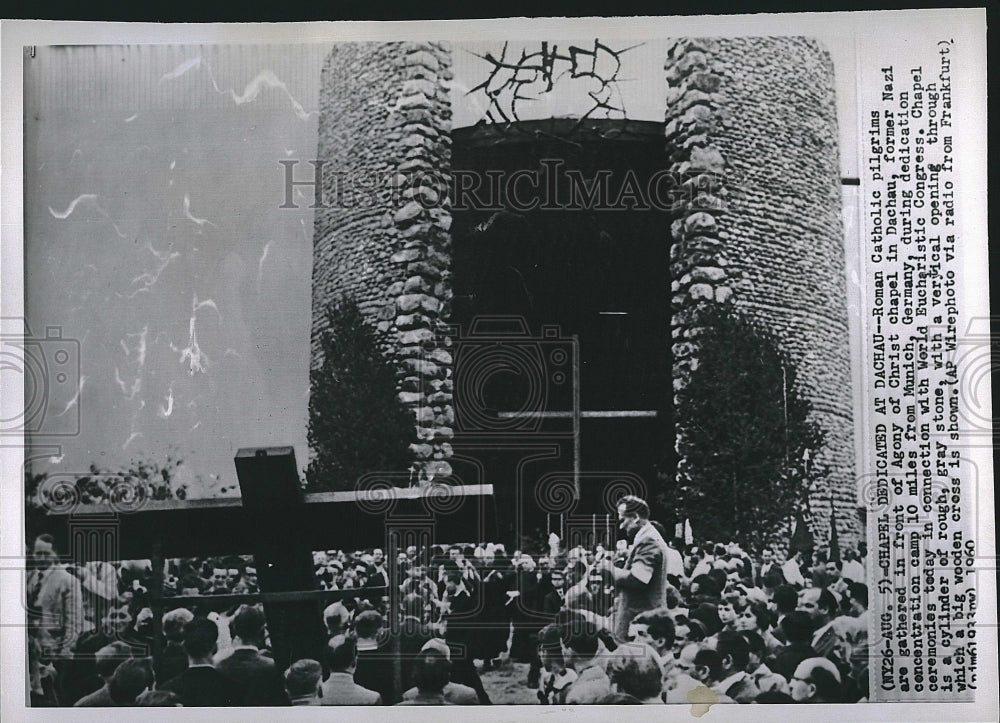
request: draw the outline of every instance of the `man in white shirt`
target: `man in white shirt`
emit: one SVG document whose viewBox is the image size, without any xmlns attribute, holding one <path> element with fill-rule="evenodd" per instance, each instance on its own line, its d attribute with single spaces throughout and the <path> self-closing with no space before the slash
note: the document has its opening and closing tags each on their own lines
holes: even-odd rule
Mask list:
<svg viewBox="0 0 1000 723">
<path fill-rule="evenodd" d="M 719 634 L 716 650 L 721 659 L 721 672 L 718 682 L 712 687 L 717 691 L 740 703 L 751 703 L 760 692 L 754 680 L 746 671 L 749 661 L 750 648 L 748 642 L 739 633 L 725 631 Z"/>
<path fill-rule="evenodd" d="M 782 573 L 787 584 L 801 588 L 805 586 L 805 581 L 800 568 L 804 559 L 803 554 L 800 550 L 796 550 L 793 556 L 787 560 L 782 566 Z"/>
<path fill-rule="evenodd" d="M 666 572 L 668 579 L 673 578 L 671 581 L 675 586 L 679 587 L 684 577 L 684 563 L 682 555 L 670 541 L 667 541 L 666 558 Z"/>
<path fill-rule="evenodd" d="M 716 560 L 714 553 L 714 548 L 706 548 L 704 552 L 704 556 L 695 566 L 691 574 L 692 579 L 704 574 L 708 574 L 714 567 Z"/>
<path fill-rule="evenodd" d="M 841 572 L 842 577 L 849 582 L 866 583 L 866 571 L 856 552 L 850 548 L 844 551 L 844 556 L 843 568 Z"/>
</svg>

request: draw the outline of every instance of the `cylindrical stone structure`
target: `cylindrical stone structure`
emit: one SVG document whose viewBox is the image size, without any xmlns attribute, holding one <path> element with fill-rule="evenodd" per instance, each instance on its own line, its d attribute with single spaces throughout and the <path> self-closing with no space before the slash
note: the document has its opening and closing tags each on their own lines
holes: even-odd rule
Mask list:
<svg viewBox="0 0 1000 723">
<path fill-rule="evenodd" d="M 327 306 L 338 298 L 351 297 L 381 336 L 382 348 L 397 367 L 399 399 L 414 413 L 415 431 L 411 452 L 427 476 L 447 476 L 453 420 L 450 341 L 442 322 L 450 301 L 450 215 L 446 199 L 449 186 L 451 111 L 447 92 L 451 55 L 441 43 L 349 43 L 336 45 L 326 59 L 321 80 L 318 160 L 322 165 L 322 207 L 316 211 L 314 234 L 312 368 L 321 366 L 319 341 L 325 328 Z"/>
<path fill-rule="evenodd" d="M 674 296 L 675 385 L 682 385 L 698 346 L 684 343 L 692 335 L 690 311 L 698 303 L 729 303 L 771 332 L 795 363 L 800 393 L 812 403 L 814 419 L 826 437 L 814 463 L 827 469 L 828 488 L 811 491 L 814 531 L 824 540 L 829 532 L 830 499 L 837 510 L 838 533 L 852 541 L 862 533 L 855 488 L 852 403 L 838 140 L 833 67 L 829 54 L 816 40 L 798 37 L 682 39 L 671 45 L 666 62 L 667 98 L 666 138 L 672 153 L 673 168 L 689 185 L 673 225 L 672 271 Z"/>
<path fill-rule="evenodd" d="M 680 39 L 670 44 L 662 65 L 645 71 L 662 79 L 666 102 L 664 140 L 673 173 L 685 184 L 672 209 L 674 220 L 663 241 L 670 244 L 671 323 L 674 389 L 682 388 L 697 358 L 697 326 L 693 310 L 700 305 L 732 305 L 771 332 L 795 364 L 800 391 L 810 402 L 826 440 L 814 463 L 827 469 L 828 488 L 813 491 L 814 532 L 826 539 L 832 499 L 842 540 L 851 541 L 863 536 L 854 481 L 853 421 L 834 75 L 830 56 L 816 40 L 796 37 Z M 399 399 L 414 413 L 414 460 L 429 472 L 448 475 L 453 428 L 451 340 L 447 332 L 451 298 L 450 179 L 451 112 L 448 93 L 452 58 L 441 43 L 338 43 L 323 68 L 319 144 L 325 207 L 316 212 L 313 284 L 313 367 L 319 367 L 319 340 L 329 302 L 351 294 L 381 335 L 384 350 L 397 366 Z"/>
</svg>

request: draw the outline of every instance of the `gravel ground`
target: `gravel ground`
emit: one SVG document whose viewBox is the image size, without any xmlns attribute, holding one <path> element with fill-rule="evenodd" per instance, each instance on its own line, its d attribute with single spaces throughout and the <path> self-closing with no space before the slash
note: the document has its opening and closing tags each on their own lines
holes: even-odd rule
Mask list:
<svg viewBox="0 0 1000 723">
<path fill-rule="evenodd" d="M 488 671 L 481 671 L 480 675 L 485 689 L 489 695 L 493 704 L 522 705 L 539 705 L 535 689 L 526 687 L 529 664 L 504 661 L 499 667 Z"/>
</svg>

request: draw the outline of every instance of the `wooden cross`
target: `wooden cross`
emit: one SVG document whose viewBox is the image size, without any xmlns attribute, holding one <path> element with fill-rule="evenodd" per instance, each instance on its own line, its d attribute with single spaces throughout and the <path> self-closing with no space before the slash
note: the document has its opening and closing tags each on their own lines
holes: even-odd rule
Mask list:
<svg viewBox="0 0 1000 723">
<path fill-rule="evenodd" d="M 227 607 L 243 602 L 263 602 L 274 658 L 281 669 L 306 656 L 320 661 L 326 637 L 321 607 L 336 599 L 379 592 L 371 588 L 345 591 L 317 591 L 312 559 L 312 550 L 384 548 L 389 576 L 390 626 L 397 621 L 396 554 L 410 544 L 428 547 L 435 538 L 445 542 L 489 539 L 495 535 L 491 485 L 434 485 L 407 489 L 390 486 L 396 475 L 372 476 L 366 490 L 304 494 L 301 488 L 292 447 L 240 449 L 235 460 L 242 498 L 149 501 L 129 511 L 107 504 L 82 505 L 65 512 L 49 512 L 44 524 L 76 565 L 93 560 L 152 560 L 152 583 L 149 592 L 153 618 L 154 659 L 158 668 L 162 642 L 162 614 L 165 607 L 193 603 Z M 165 558 L 253 553 L 262 592 L 253 594 L 163 598 L 162 575 Z"/>
</svg>

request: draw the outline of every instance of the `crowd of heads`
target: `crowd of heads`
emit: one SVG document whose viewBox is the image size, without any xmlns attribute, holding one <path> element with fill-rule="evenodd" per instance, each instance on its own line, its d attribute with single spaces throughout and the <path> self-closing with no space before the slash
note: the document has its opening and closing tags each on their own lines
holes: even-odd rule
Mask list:
<svg viewBox="0 0 1000 723">
<path fill-rule="evenodd" d="M 321 704 L 325 682 L 333 673 L 355 675 L 360 651 L 383 644 L 389 629 L 419 631 L 424 643 L 408 657 L 406 682 L 416 694 L 407 701 L 435 701 L 454 692 L 458 668 L 451 655 L 459 635 L 455 611 L 478 611 L 472 627 L 494 633 L 464 639 L 474 657 L 487 665 L 514 653 L 512 646 L 529 639 L 540 701 L 549 703 L 581 696 L 583 680 L 597 697 L 586 702 L 632 703 L 691 702 L 686 696 L 700 686 L 711 688 L 722 702 L 846 702 L 867 699 L 867 593 L 862 551 L 846 550 L 842 557 L 824 550 L 786 554 L 768 547 L 752 555 L 734 543 L 685 544 L 672 539 L 667 569 L 669 584 L 665 606 L 640 612 L 630 623 L 627 641 L 611 636 L 616 601 L 614 568 L 626 565 L 627 545 L 507 551 L 505 545 L 485 542 L 405 549 L 389 561 L 382 549 L 317 551 L 313 555 L 316 590 L 354 591 L 323 609 L 326 638 L 323 655 L 294 661 L 281 675 L 285 702 L 297 705 Z M 90 663 L 90 689 L 101 684 L 116 705 L 178 705 L 178 694 L 157 688 L 151 660 L 153 617 L 150 595 L 154 574 L 148 560 L 59 566 L 80 589 L 78 636 L 69 655 Z M 261 605 L 228 601 L 221 611 L 208 602 L 217 595 L 254 595 L 260 588 L 252 557 L 168 559 L 162 571 L 163 593 L 169 608 L 161 618 L 163 643 L 181 652 L 189 665 L 215 665 L 221 653 L 246 645 L 268 654 L 269 634 Z M 37 569 L 51 569 L 58 558 L 50 537 L 40 536 L 33 549 Z M 68 666 L 51 666 L 51 653 L 37 644 L 34 663 L 52 676 L 67 675 Z M 586 670 L 601 672 L 600 686 L 580 674 Z M 630 518 L 646 519 L 639 508 Z"/>
<path fill-rule="evenodd" d="M 721 702 L 753 703 L 808 702 L 855 702 L 868 698 L 868 595 L 864 568 L 857 553 L 850 549 L 841 559 L 830 559 L 829 550 L 820 550 L 814 555 L 799 550 L 783 559 L 770 547 L 752 557 L 734 543 L 686 547 L 674 540 L 682 565 L 680 574 L 671 574 L 666 605 L 637 614 L 629 626 L 630 643 L 642 646 L 663 672 L 661 698 L 667 702 L 685 703 L 692 691 L 701 686 L 709 687 Z M 612 660 L 608 660 L 608 677 L 613 674 Z"/>
</svg>

